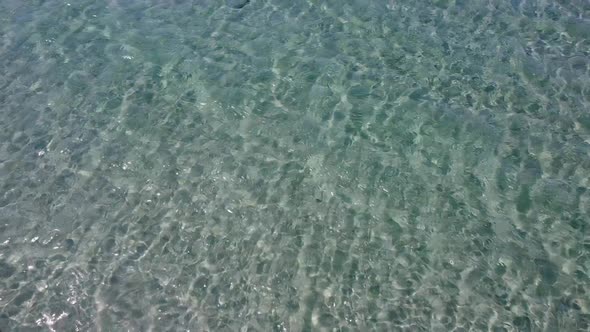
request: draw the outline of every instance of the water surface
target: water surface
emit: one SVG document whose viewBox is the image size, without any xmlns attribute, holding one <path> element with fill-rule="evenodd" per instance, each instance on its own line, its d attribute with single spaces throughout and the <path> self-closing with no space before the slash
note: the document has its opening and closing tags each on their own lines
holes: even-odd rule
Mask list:
<svg viewBox="0 0 590 332">
<path fill-rule="evenodd" d="M 525 1 L 477 0 L 294 0 L 112 0 L 108 1 L 0 0 L 0 331 L 581 331 L 590 329 L 590 6 L 586 0 Z"/>
</svg>

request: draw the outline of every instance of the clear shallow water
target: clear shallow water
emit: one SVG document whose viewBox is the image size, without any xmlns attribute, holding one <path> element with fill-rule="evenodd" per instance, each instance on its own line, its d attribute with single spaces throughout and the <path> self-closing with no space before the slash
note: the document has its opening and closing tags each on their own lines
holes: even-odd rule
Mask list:
<svg viewBox="0 0 590 332">
<path fill-rule="evenodd" d="M 590 325 L 590 112 L 590 5 L 585 1 L 467 1 L 463 0 L 411 1 L 287 1 L 273 0 L 227 1 L 199 0 L 24 1 L 2 0 L 0 6 L 0 331 L 273 331 L 470 331 L 586 331 Z"/>
</svg>

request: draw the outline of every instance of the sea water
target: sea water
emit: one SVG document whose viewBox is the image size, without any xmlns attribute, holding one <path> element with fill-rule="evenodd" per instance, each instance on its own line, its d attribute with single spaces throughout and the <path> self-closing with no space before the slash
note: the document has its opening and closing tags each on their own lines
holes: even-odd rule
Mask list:
<svg viewBox="0 0 590 332">
<path fill-rule="evenodd" d="M 590 6 L 586 0 L 111 0 L 0 0 L 0 331 L 584 331 L 590 328 Z"/>
</svg>

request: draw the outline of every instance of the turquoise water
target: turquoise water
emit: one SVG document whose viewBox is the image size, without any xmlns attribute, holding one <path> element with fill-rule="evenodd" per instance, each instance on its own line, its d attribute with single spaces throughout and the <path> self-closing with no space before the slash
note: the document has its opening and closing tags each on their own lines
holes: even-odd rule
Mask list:
<svg viewBox="0 0 590 332">
<path fill-rule="evenodd" d="M 590 3 L 584 0 L 307 0 L 112 0 L 108 1 L 0 0 L 0 331 L 587 331 L 590 327 Z"/>
</svg>

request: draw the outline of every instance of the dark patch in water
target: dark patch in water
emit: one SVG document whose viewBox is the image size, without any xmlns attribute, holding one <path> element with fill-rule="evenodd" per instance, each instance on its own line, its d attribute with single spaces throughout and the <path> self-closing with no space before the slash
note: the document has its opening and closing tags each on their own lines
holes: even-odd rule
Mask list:
<svg viewBox="0 0 590 332">
<path fill-rule="evenodd" d="M 251 0 L 227 0 L 227 2 L 226 2 L 229 7 L 236 9 L 240 9 L 246 6 L 250 1 Z"/>
</svg>

